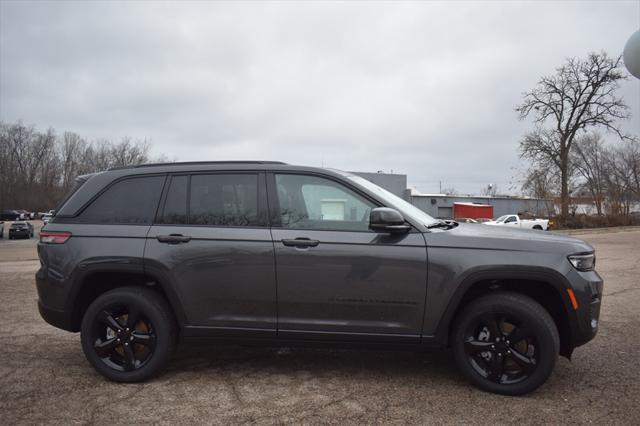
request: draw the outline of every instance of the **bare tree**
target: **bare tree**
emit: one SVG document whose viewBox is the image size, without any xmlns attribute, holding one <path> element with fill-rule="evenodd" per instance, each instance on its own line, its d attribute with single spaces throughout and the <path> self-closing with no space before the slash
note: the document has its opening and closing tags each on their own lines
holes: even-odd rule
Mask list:
<svg viewBox="0 0 640 426">
<path fill-rule="evenodd" d="M 453 187 L 442 188 L 442 193 L 448 195 L 457 195 L 460 193 Z"/>
<path fill-rule="evenodd" d="M 628 215 L 630 211 L 631 203 L 640 200 L 640 195 L 638 189 L 638 171 L 640 168 L 640 149 L 636 140 L 630 140 L 623 145 L 612 148 L 607 160 L 608 173 L 606 174 L 607 196 L 609 206 L 611 214 L 617 214 Z"/>
<path fill-rule="evenodd" d="M 615 94 L 620 81 L 628 78 L 621 66 L 621 57 L 611 58 L 603 52 L 589 54 L 586 59 L 568 59 L 566 63 L 557 69 L 554 75 L 542 77 L 533 90 L 524 94 L 523 102 L 516 109 L 521 120 L 532 116 L 536 127 L 524 137 L 520 144 L 522 156 L 558 169 L 560 177 L 561 216 L 567 217 L 569 210 L 570 155 L 578 132 L 594 128 L 603 128 L 624 139 L 629 137 L 622 133 L 617 124 L 618 120 L 629 118 L 627 105 Z"/>
<path fill-rule="evenodd" d="M 633 196 L 636 201 L 640 200 L 640 141 L 636 138 L 626 142 L 624 146 L 620 148 L 620 153 L 619 160 L 623 163 L 626 170 L 626 174 L 628 181 L 627 185 Z"/>
<path fill-rule="evenodd" d="M 523 180 L 522 189 L 524 193 L 535 198 L 545 200 L 545 206 L 548 216 L 552 216 L 555 212 L 553 199 L 554 195 L 557 191 L 559 180 L 558 174 L 555 171 L 545 167 L 541 167 L 532 167 L 527 171 Z"/>
<path fill-rule="evenodd" d="M 598 216 L 603 214 L 603 204 L 605 200 L 607 192 L 607 177 L 610 172 L 610 162 L 608 161 L 611 153 L 605 146 L 599 134 L 595 133 L 591 133 L 582 136 L 576 139 L 572 162 L 577 172 L 584 180 L 586 186 L 594 201 Z"/>
<path fill-rule="evenodd" d="M 136 141 L 125 137 L 117 144 L 104 139 L 91 142 L 72 132 L 65 132 L 59 138 L 53 129 L 42 132 L 37 131 L 34 126 L 27 126 L 18 122 L 13 124 L 0 123 L 0 209 L 13 208 L 27 209 L 33 211 L 53 208 L 71 186 L 78 175 L 100 171 L 113 167 L 139 164 L 151 161 L 149 153 L 151 147 L 147 141 Z M 162 161 L 167 161 L 165 156 Z"/>
<path fill-rule="evenodd" d="M 133 142 L 129 137 L 124 137 L 119 144 L 113 145 L 111 147 L 111 155 L 112 167 L 118 167 L 145 163 L 149 161 L 149 154 L 150 146 L 147 141 Z"/>
<path fill-rule="evenodd" d="M 494 197 L 497 195 L 498 191 L 498 185 L 496 184 L 489 184 L 485 187 L 481 189 L 481 195 Z"/>
<path fill-rule="evenodd" d="M 83 165 L 84 158 L 87 148 L 87 143 L 78 134 L 71 132 L 64 132 L 61 142 L 61 155 L 62 159 L 61 184 L 64 191 L 69 190 L 73 183 L 73 179 L 78 175 Z"/>
</svg>

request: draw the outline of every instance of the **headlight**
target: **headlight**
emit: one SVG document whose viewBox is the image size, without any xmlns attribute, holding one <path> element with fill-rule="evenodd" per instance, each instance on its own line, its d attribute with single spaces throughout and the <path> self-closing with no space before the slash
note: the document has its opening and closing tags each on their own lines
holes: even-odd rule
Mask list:
<svg viewBox="0 0 640 426">
<path fill-rule="evenodd" d="M 590 271 L 594 269 L 595 265 L 595 253 L 588 253 L 586 254 L 580 254 L 572 255 L 568 256 L 568 259 L 575 268 L 580 271 Z"/>
</svg>

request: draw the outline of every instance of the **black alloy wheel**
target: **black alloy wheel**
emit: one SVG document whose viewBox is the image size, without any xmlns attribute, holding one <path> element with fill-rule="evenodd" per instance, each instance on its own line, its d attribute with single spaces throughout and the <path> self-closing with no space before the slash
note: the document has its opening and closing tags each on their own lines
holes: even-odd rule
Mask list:
<svg viewBox="0 0 640 426">
<path fill-rule="evenodd" d="M 556 325 L 548 312 L 534 300 L 522 294 L 507 292 L 496 292 L 481 297 L 464 306 L 455 321 L 451 343 L 456 363 L 461 371 L 471 383 L 484 390 L 505 395 L 521 395 L 533 391 L 545 382 L 552 372 L 559 352 L 560 340 Z"/>
<path fill-rule="evenodd" d="M 166 300 L 157 291 L 138 286 L 117 288 L 101 295 L 92 302 L 83 316 L 81 330 L 81 341 L 83 350 L 87 359 L 98 372 L 111 380 L 122 382 L 136 382 L 146 380 L 161 371 L 168 361 L 177 341 L 177 326 L 171 310 Z"/>
<path fill-rule="evenodd" d="M 153 355 L 156 344 L 156 336 L 153 324 L 140 311 L 135 304 L 121 305 L 116 305 L 105 307 L 94 319 L 92 340 L 95 353 L 110 368 L 120 371 L 132 371 L 143 367 Z"/>
<path fill-rule="evenodd" d="M 524 381 L 535 371 L 538 361 L 538 343 L 536 337 L 526 326 L 523 322 L 509 317 L 505 312 L 489 313 L 477 318 L 466 331 L 464 349 L 467 356 L 467 360 L 478 374 L 487 379 L 500 384 L 511 384 Z"/>
</svg>

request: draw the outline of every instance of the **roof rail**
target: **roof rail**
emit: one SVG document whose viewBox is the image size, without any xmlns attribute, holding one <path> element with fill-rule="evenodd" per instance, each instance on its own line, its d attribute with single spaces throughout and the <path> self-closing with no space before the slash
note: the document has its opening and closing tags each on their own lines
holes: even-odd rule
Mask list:
<svg viewBox="0 0 640 426">
<path fill-rule="evenodd" d="M 107 170 L 120 170 L 134 168 L 156 167 L 163 166 L 171 166 L 194 165 L 205 165 L 228 164 L 279 164 L 283 165 L 288 163 L 277 161 L 194 161 L 192 162 L 178 162 L 156 163 L 149 163 L 136 165 L 124 166 L 113 167 Z"/>
</svg>

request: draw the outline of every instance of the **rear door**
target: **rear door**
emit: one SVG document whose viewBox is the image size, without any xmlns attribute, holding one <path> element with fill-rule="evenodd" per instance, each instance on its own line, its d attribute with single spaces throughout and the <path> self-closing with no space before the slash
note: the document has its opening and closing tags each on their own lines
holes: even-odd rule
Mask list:
<svg viewBox="0 0 640 426">
<path fill-rule="evenodd" d="M 148 235 L 145 253 L 145 268 L 163 276 L 170 282 L 185 311 L 187 325 L 186 334 L 197 336 L 221 335 L 240 336 L 276 336 L 276 290 L 273 246 L 267 221 L 264 173 L 254 172 L 221 172 L 217 173 L 171 175 L 161 202 L 159 213 Z"/>
<path fill-rule="evenodd" d="M 272 214 L 272 232 L 276 256 L 278 296 L 278 336 L 283 338 L 356 340 L 418 342 L 420 338 L 426 291 L 427 259 L 425 240 L 421 233 L 415 232 L 398 235 L 378 233 L 369 230 L 369 213 L 377 204 L 356 190 L 332 178 L 308 174 L 276 173 L 269 176 L 269 201 L 274 210 Z"/>
</svg>

